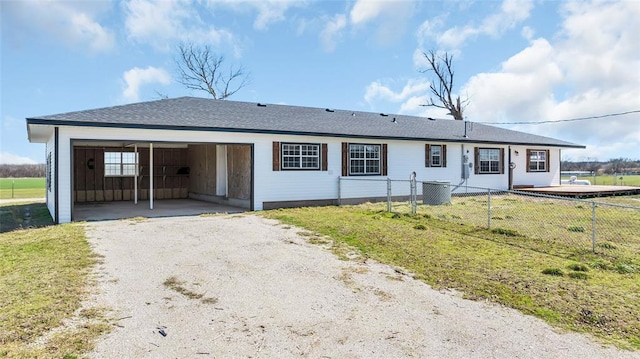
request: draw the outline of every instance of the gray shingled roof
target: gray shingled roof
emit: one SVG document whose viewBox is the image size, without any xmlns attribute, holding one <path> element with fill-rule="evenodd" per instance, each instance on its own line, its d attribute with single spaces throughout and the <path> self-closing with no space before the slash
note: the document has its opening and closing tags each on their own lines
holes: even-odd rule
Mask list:
<svg viewBox="0 0 640 359">
<path fill-rule="evenodd" d="M 293 134 L 334 137 L 344 137 L 464 142 L 536 145 L 583 148 L 584 146 L 551 138 L 476 123 L 472 123 L 472 130 L 467 131 L 468 138 L 464 138 L 464 122 L 451 120 L 431 120 L 421 117 L 389 114 L 385 116 L 377 113 L 343 110 L 328 111 L 327 109 L 272 104 L 260 105 L 254 103 L 186 97 L 139 103 L 38 117 L 27 118 L 27 124 L 62 125 L 108 127 L 220 131 L 283 134 Z"/>
</svg>

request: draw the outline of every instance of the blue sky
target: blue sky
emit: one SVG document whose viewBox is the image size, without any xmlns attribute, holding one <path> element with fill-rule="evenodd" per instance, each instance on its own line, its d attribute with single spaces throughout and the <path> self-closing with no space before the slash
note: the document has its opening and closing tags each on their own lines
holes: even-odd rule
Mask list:
<svg viewBox="0 0 640 359">
<path fill-rule="evenodd" d="M 103 1 L 1 0 L 0 4 L 1 24 L 0 163 L 44 163 L 44 145 L 28 143 L 24 118 L 159 99 L 158 92 L 172 97 L 189 96 L 207 97 L 207 93 L 188 90 L 176 81 L 176 45 L 182 41 L 209 45 L 230 64 L 242 64 L 250 73 L 250 83 L 229 99 L 233 100 L 404 114 L 448 118 L 444 111 L 422 106 L 428 100 L 429 75 L 418 71 L 425 68 L 423 50 L 447 51 L 454 56 L 455 92 L 470 100 L 464 114 L 468 121 L 498 123 L 553 121 L 562 122 L 533 125 L 498 125 L 507 128 L 534 133 L 587 145 L 587 150 L 563 150 L 563 159 L 577 160 L 628 157 L 640 160 L 640 67 L 640 1 L 377 1 L 327 1 L 139 0 Z M 635 111 L 627 115 L 568 122 L 562 120 Z"/>
</svg>

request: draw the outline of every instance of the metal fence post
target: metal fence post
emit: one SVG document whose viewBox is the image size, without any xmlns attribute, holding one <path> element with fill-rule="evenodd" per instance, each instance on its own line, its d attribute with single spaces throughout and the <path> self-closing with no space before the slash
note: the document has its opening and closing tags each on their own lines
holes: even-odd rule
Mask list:
<svg viewBox="0 0 640 359">
<path fill-rule="evenodd" d="M 14 194 L 15 180 L 12 180 L 12 187 L 11 196 L 12 200 L 14 198 Z"/>
<path fill-rule="evenodd" d="M 417 195 L 416 180 L 416 173 L 415 171 L 411 173 L 410 180 L 410 196 L 411 212 L 412 214 L 416 214 L 417 210 L 417 203 L 416 199 Z"/>
<path fill-rule="evenodd" d="M 592 200 L 592 250 L 594 254 L 596 251 L 596 202 Z"/>
<path fill-rule="evenodd" d="M 392 211 L 391 194 L 392 186 L 391 179 L 389 178 L 387 178 L 387 212 L 391 213 L 390 212 Z"/>
<path fill-rule="evenodd" d="M 342 177 L 338 176 L 338 206 L 341 206 L 341 178 Z"/>
<path fill-rule="evenodd" d="M 491 227 L 491 189 L 489 188 L 487 189 L 488 199 L 488 209 L 487 226 L 489 230 Z"/>
</svg>

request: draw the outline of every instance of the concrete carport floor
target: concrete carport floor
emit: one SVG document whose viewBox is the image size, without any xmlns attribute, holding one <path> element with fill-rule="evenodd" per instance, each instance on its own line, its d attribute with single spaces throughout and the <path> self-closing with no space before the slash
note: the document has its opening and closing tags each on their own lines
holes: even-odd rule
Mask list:
<svg viewBox="0 0 640 359">
<path fill-rule="evenodd" d="M 150 210 L 149 201 L 140 201 L 136 204 L 132 201 L 95 202 L 85 203 L 75 203 L 73 221 L 94 221 L 140 217 L 168 217 L 198 215 L 208 213 L 240 213 L 246 211 L 242 208 L 218 204 L 210 202 L 188 199 L 169 199 L 165 200 L 154 200 L 154 208 Z"/>
</svg>

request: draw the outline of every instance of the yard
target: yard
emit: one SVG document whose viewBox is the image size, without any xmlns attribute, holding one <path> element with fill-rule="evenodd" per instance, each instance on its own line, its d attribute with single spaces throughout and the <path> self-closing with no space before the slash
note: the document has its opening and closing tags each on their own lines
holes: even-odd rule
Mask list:
<svg viewBox="0 0 640 359">
<path fill-rule="evenodd" d="M 599 247 L 595 254 L 579 245 L 553 244 L 558 232 L 566 235 L 562 238 L 572 238 L 571 226 L 588 225 L 572 222 L 571 211 L 582 214 L 584 203 L 576 202 L 565 209 L 542 201 L 533 204 L 496 196 L 492 230 L 459 222 L 462 218 L 477 216 L 481 222 L 488 219 L 479 212 L 486 203 L 477 197 L 461 198 L 454 205 L 432 207 L 418 206 L 418 214 L 386 212 L 383 205 L 369 204 L 353 206 L 285 209 L 259 212 L 264 216 L 310 230 L 299 232 L 311 243 L 330 248 L 338 257 L 347 260 L 357 251 L 356 262 L 370 258 L 394 266 L 437 289 L 456 289 L 469 299 L 499 303 L 540 318 L 557 327 L 593 335 L 601 341 L 629 350 L 640 351 L 640 258 L 637 231 L 627 226 L 636 224 L 638 218 L 612 212 L 606 217 L 616 225 L 620 240 L 607 242 L 616 249 Z M 36 223 L 44 228 L 11 231 L 5 227 L 0 235 L 0 308 L 0 357 L 73 357 L 90 350 L 100 334 L 113 329 L 113 323 L 106 322 L 104 308 L 80 308 L 89 281 L 88 272 L 100 258 L 90 251 L 83 224 L 48 226 L 51 222 L 43 216 Z M 26 203 L 1 207 L 5 214 L 10 213 L 16 224 L 27 206 L 32 214 L 45 211 L 44 204 Z M 531 224 L 508 230 L 504 224 L 511 222 L 526 222 L 541 214 L 551 222 L 562 222 L 540 230 L 530 230 Z M 65 318 L 73 318 L 80 325 L 55 332 L 50 331 L 62 324 Z M 135 231 L 143 219 L 122 223 L 121 228 Z M 611 202 L 636 202 L 637 197 L 614 197 Z M 340 279 L 354 287 L 355 272 Z M 34 340 L 43 336 L 50 338 L 34 346 Z M 405 204 L 398 204 L 393 208 L 400 211 Z"/>
<path fill-rule="evenodd" d="M 567 329 L 590 334 L 624 348 L 640 349 L 640 238 L 626 226 L 629 220 L 638 221 L 640 216 L 630 217 L 626 214 L 619 217 L 613 216 L 614 229 L 625 236 L 615 243 L 615 255 L 608 252 L 593 254 L 586 248 L 554 243 L 558 231 L 563 232 L 563 240 L 574 241 L 570 226 L 575 225 L 561 209 L 541 202 L 531 206 L 506 200 L 503 205 L 519 205 L 522 213 L 504 208 L 494 214 L 496 227 L 492 230 L 460 222 L 461 218 L 474 216 L 475 201 L 466 198 L 464 205 L 429 207 L 419 206 L 419 214 L 386 213 L 384 204 L 369 204 L 356 206 L 288 209 L 269 211 L 265 215 L 324 235 L 340 243 L 357 248 L 363 255 L 379 261 L 403 267 L 428 284 L 437 288 L 451 288 L 462 291 L 467 298 L 497 302 L 543 319 L 553 325 Z M 559 216 L 558 229 L 538 228 L 526 221 L 527 216 Z M 501 229 L 505 220 L 518 223 L 514 230 Z M 583 211 L 574 204 L 574 211 Z"/>
<path fill-rule="evenodd" d="M 589 180 L 592 185 L 607 185 L 630 186 L 640 186 L 640 175 L 621 175 L 619 174 L 615 176 L 611 175 L 586 176 L 579 176 L 577 180 Z M 563 176 L 562 179 L 565 180 L 569 180 L 571 176 Z"/>
<path fill-rule="evenodd" d="M 32 198 L 45 198 L 45 178 L 0 178 L 0 199 L 9 199 Z"/>
</svg>

